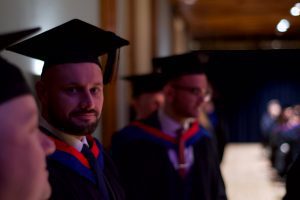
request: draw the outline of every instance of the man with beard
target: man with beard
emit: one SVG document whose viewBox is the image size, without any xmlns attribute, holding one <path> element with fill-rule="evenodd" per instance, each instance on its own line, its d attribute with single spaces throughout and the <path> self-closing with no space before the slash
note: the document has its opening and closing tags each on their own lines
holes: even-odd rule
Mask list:
<svg viewBox="0 0 300 200">
<path fill-rule="evenodd" d="M 126 195 L 130 200 L 221 200 L 226 199 L 226 195 L 223 180 L 220 172 L 218 158 L 216 153 L 211 135 L 198 123 L 199 109 L 207 94 L 208 84 L 207 78 L 203 67 L 198 59 L 198 51 L 193 51 L 184 54 L 154 59 L 153 64 L 160 72 L 166 82 L 163 88 L 164 100 L 164 104 L 154 113 L 144 119 L 132 122 L 113 136 L 112 145 L 112 155 L 120 172 L 121 179 L 125 189 Z"/>
<path fill-rule="evenodd" d="M 103 104 L 103 86 L 110 81 L 114 71 L 114 63 L 118 49 L 123 46 L 129 44 L 127 40 L 122 39 L 113 33 L 99 28 L 77 19 L 74 19 L 9 48 L 9 50 L 45 61 L 40 81 L 36 82 L 36 91 L 41 104 L 42 125 L 41 128 L 55 142 L 57 149 L 54 154 L 48 157 L 49 178 L 53 191 L 50 199 L 97 199 L 106 200 L 111 199 L 115 200 L 124 199 L 124 195 L 122 189 L 118 183 L 114 166 L 105 152 L 99 141 L 91 136 L 99 121 Z M 106 65 L 101 65 L 98 57 L 107 54 Z"/>
</svg>

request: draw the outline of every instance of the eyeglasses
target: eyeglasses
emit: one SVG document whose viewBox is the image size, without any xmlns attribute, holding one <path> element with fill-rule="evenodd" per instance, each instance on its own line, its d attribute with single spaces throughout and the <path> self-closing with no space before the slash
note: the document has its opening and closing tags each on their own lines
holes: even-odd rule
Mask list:
<svg viewBox="0 0 300 200">
<path fill-rule="evenodd" d="M 196 96 L 199 96 L 204 98 L 209 97 L 210 94 L 209 91 L 202 89 L 198 87 L 193 87 L 178 85 L 173 85 L 173 88 L 176 89 L 186 91 Z"/>
</svg>

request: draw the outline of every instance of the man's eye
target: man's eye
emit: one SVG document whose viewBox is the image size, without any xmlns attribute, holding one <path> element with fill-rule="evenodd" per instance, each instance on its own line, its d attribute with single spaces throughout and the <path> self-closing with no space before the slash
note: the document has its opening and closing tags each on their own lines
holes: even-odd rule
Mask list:
<svg viewBox="0 0 300 200">
<path fill-rule="evenodd" d="M 102 90 L 98 87 L 94 87 L 96 88 L 93 88 L 90 90 L 92 94 L 97 94 Z"/>
<path fill-rule="evenodd" d="M 78 92 L 78 89 L 73 87 L 71 88 L 67 88 L 66 91 L 71 94 L 74 94 Z"/>
<path fill-rule="evenodd" d="M 192 88 L 191 91 L 194 95 L 200 95 L 201 93 L 201 89 L 197 88 Z"/>
</svg>

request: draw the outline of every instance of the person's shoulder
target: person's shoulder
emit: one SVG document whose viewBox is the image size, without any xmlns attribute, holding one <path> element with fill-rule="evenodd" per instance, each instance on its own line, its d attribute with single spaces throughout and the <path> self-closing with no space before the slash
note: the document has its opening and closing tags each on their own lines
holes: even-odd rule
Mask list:
<svg viewBox="0 0 300 200">
<path fill-rule="evenodd" d="M 103 146 L 98 138 L 94 137 L 92 137 L 95 142 L 95 143 L 101 151 L 102 150 L 104 149 Z"/>
<path fill-rule="evenodd" d="M 131 122 L 124 127 L 117 131 L 113 134 L 113 137 L 122 137 L 128 135 L 129 135 L 133 132 L 139 131 L 138 130 L 138 128 L 136 124 L 140 122 L 137 121 L 133 121 Z"/>
<path fill-rule="evenodd" d="M 212 133 L 208 131 L 205 127 L 200 124 L 198 126 L 199 128 L 198 133 L 203 137 L 207 138 L 212 139 L 213 137 Z"/>
<path fill-rule="evenodd" d="M 117 143 L 121 142 L 123 143 L 127 141 L 127 142 L 132 139 L 136 137 L 138 132 L 140 132 L 139 128 L 134 124 L 135 121 L 130 123 L 121 129 L 115 132 L 112 136 L 112 143 Z"/>
</svg>

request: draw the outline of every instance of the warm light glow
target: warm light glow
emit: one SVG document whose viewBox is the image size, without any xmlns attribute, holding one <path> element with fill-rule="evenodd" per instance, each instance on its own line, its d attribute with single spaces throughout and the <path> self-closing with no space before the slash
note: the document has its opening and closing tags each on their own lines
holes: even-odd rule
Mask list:
<svg viewBox="0 0 300 200">
<path fill-rule="evenodd" d="M 41 74 L 44 63 L 43 61 L 39 60 L 33 60 L 32 69 L 31 67 L 31 72 L 35 75 L 36 75 L 40 76 Z"/>
<path fill-rule="evenodd" d="M 190 5 L 194 5 L 195 4 L 197 0 L 182 0 L 185 4 Z"/>
<path fill-rule="evenodd" d="M 274 49 L 280 49 L 281 47 L 281 42 L 278 40 L 273 40 L 271 43 L 271 47 Z"/>
<path fill-rule="evenodd" d="M 277 25 L 277 27 L 276 27 L 279 32 L 286 32 L 290 26 L 290 24 L 288 20 L 284 19 L 280 20 L 280 21 Z"/>
</svg>

